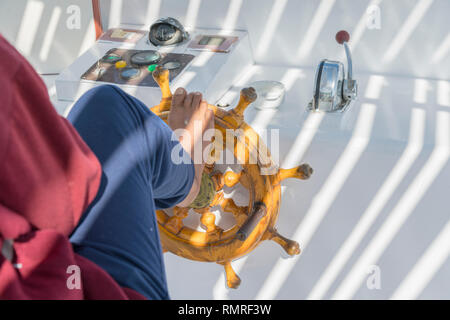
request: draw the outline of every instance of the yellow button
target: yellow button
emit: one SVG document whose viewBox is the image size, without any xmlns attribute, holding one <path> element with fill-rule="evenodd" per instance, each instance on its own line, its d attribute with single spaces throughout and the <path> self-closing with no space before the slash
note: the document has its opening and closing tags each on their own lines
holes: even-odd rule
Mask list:
<svg viewBox="0 0 450 320">
<path fill-rule="evenodd" d="M 126 61 L 122 61 L 124 60 L 120 61 L 119 61 L 115 63 L 115 67 L 118 69 L 120 69 L 126 67 L 127 65 Z"/>
</svg>

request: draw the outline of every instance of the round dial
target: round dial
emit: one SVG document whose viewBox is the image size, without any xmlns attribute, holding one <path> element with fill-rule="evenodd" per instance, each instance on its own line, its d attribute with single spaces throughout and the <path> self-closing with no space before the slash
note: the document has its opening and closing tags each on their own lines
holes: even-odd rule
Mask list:
<svg viewBox="0 0 450 320">
<path fill-rule="evenodd" d="M 167 24 L 159 24 L 156 29 L 155 31 L 155 35 L 156 39 L 162 42 L 168 41 L 168 40 L 172 39 L 175 35 L 177 30 L 174 26 Z"/>
<path fill-rule="evenodd" d="M 111 54 L 107 54 L 101 58 L 101 61 L 104 62 L 113 64 L 123 59 L 118 55 L 113 53 L 109 53 Z"/>
<path fill-rule="evenodd" d="M 189 35 L 179 21 L 170 17 L 159 19 L 151 25 L 148 36 L 150 43 L 156 46 L 161 46 L 174 45 L 180 43 L 189 38 Z"/>
<path fill-rule="evenodd" d="M 173 70 L 179 68 L 181 65 L 181 63 L 177 61 L 169 61 L 165 63 L 164 62 L 163 67 L 169 70 Z"/>
<path fill-rule="evenodd" d="M 131 63 L 141 66 L 142 65 L 148 65 L 157 63 L 160 59 L 161 57 L 159 53 L 155 51 L 151 50 L 145 50 L 147 51 L 142 51 L 134 54 L 131 58 Z"/>
<path fill-rule="evenodd" d="M 141 73 L 140 69 L 136 68 L 125 68 L 121 71 L 120 76 L 125 80 L 130 80 L 139 77 Z"/>
</svg>

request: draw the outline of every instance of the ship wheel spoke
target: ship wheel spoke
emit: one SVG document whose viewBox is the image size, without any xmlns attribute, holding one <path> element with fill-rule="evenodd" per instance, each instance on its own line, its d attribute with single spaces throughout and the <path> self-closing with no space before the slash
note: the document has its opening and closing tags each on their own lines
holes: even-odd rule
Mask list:
<svg viewBox="0 0 450 320">
<path fill-rule="evenodd" d="M 223 176 L 223 180 L 224 184 L 228 187 L 232 187 L 239 183 L 240 179 L 242 175 L 242 171 L 241 171 L 238 173 L 236 173 L 232 171 L 227 171 Z"/>
<path fill-rule="evenodd" d="M 287 254 L 291 255 L 298 255 L 300 252 L 299 244 L 295 241 L 287 238 L 279 234 L 277 230 L 274 228 L 267 230 L 268 236 L 267 235 L 267 240 L 271 240 L 277 243 L 285 250 Z"/>
<path fill-rule="evenodd" d="M 211 142 L 209 146 L 210 149 L 209 149 L 205 163 L 205 172 L 209 174 L 213 171 L 216 162 L 217 162 L 221 161 L 222 153 L 225 147 L 220 131 L 216 130 L 219 134 L 216 138 L 216 135 L 211 137 Z"/>
<path fill-rule="evenodd" d="M 224 266 L 225 273 L 226 275 L 226 282 L 228 287 L 234 289 L 238 288 L 241 282 L 241 281 L 240 277 L 236 274 L 232 267 L 231 262 L 232 261 L 228 261 L 224 262 L 220 262 L 218 263 Z"/>
<path fill-rule="evenodd" d="M 219 233 L 223 231 L 223 229 L 217 226 L 216 226 L 215 222 L 216 216 L 211 212 L 209 206 L 208 208 L 194 209 L 194 211 L 200 214 L 201 214 L 200 220 L 202 228 L 205 229 L 206 233 L 210 234 L 211 233 Z"/>
<path fill-rule="evenodd" d="M 220 192 L 216 192 L 216 193 L 213 200 L 211 202 L 210 207 L 214 207 L 215 206 L 220 205 L 220 204 L 223 200 L 224 199 L 224 195 L 223 191 L 218 191 Z"/>
<path fill-rule="evenodd" d="M 289 169 L 279 169 L 279 170 L 276 177 L 277 182 L 279 182 L 289 178 L 295 178 L 303 180 L 305 180 L 309 179 L 313 172 L 313 169 L 307 164 L 303 164 L 296 167 Z"/>
<path fill-rule="evenodd" d="M 182 220 L 188 216 L 189 208 L 183 207 L 174 207 L 173 210 L 173 216 L 168 219 L 165 225 L 167 229 L 177 235 L 183 226 L 183 224 Z"/>
<path fill-rule="evenodd" d="M 236 204 L 232 198 L 224 198 L 220 205 L 223 211 L 232 213 L 236 221 L 236 225 L 240 228 L 247 219 L 248 215 L 248 208 L 249 207 L 245 206 L 244 207 L 236 205 Z"/>
</svg>

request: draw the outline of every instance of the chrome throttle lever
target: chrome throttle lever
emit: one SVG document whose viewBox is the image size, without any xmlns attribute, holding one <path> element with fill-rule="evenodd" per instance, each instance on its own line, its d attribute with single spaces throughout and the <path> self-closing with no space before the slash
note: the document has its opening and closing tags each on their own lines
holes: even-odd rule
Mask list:
<svg viewBox="0 0 450 320">
<path fill-rule="evenodd" d="M 315 111 L 334 112 L 342 112 L 349 105 L 351 101 L 357 99 L 357 82 L 353 78 L 352 59 L 351 52 L 347 42 L 351 39 L 347 31 L 339 31 L 336 35 L 336 40 L 339 44 L 343 44 L 346 53 L 348 66 L 347 77 L 345 77 L 343 63 L 339 61 L 333 61 L 325 59 L 320 62 L 316 70 L 314 87 L 313 98 L 309 105 L 310 109 Z"/>
</svg>

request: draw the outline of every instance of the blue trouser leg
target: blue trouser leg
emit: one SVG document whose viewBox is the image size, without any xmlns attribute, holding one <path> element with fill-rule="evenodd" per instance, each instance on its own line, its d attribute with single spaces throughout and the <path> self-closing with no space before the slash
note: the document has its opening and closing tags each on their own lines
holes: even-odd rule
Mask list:
<svg viewBox="0 0 450 320">
<path fill-rule="evenodd" d="M 171 151 L 176 147 L 180 147 L 178 141 L 171 139 L 172 132 L 164 122 L 150 111 L 143 103 L 127 94 L 117 87 L 106 85 L 90 90 L 79 99 L 70 112 L 68 118 L 102 164 L 102 175 L 101 184 L 97 196 L 83 215 L 77 227 L 70 238 L 76 252 L 94 262 L 105 270 L 122 286 L 133 289 L 150 299 L 169 299 L 155 210 L 174 206 L 186 197 L 191 187 L 194 176 L 194 168 L 189 159 L 186 164 L 175 164 L 171 159 Z"/>
</svg>

